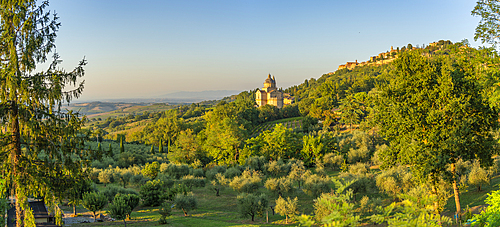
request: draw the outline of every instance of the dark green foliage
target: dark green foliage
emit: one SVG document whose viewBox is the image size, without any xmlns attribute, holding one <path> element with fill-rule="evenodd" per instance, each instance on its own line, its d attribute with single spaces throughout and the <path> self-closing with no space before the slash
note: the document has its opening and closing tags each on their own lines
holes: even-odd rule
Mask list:
<svg viewBox="0 0 500 227">
<path fill-rule="evenodd" d="M 124 142 L 123 139 L 124 141 L 123 137 L 120 137 L 120 153 L 124 153 L 125 151 L 124 145 L 123 142 Z"/>
<path fill-rule="evenodd" d="M 162 203 L 160 208 L 159 208 L 158 212 L 161 216 L 159 220 L 159 224 L 168 224 L 167 219 L 167 217 L 171 215 L 172 209 L 172 204 L 168 202 L 163 202 L 165 203 Z"/>
<path fill-rule="evenodd" d="M 163 182 L 164 186 L 168 188 L 170 188 L 175 184 L 174 179 L 173 179 L 169 176 L 165 174 L 161 173 L 159 173 L 156 179 L 158 179 Z"/>
<path fill-rule="evenodd" d="M 192 210 L 197 209 L 197 201 L 193 194 L 191 193 L 190 193 L 186 195 L 184 194 L 177 194 L 174 201 L 175 207 L 177 209 L 178 209 L 182 210 L 185 216 L 187 216 L 187 213 Z"/>
<path fill-rule="evenodd" d="M 134 164 L 138 165 L 142 165 L 146 162 L 146 158 L 143 154 L 139 153 L 124 152 L 117 154 L 117 159 L 116 164 L 121 168 L 126 168 L 133 165 Z"/>
<path fill-rule="evenodd" d="M 163 153 L 163 144 L 162 139 L 160 139 L 159 144 L 159 153 Z"/>
<path fill-rule="evenodd" d="M 196 177 L 192 175 L 187 175 L 182 178 L 181 182 L 187 186 L 188 188 L 199 187 L 205 187 L 206 179 L 203 177 Z"/>
<path fill-rule="evenodd" d="M 179 165 L 178 165 L 170 163 L 167 167 L 165 171 L 165 173 L 172 177 L 176 179 L 179 179 L 184 176 L 189 175 L 190 169 L 188 165 L 183 165 L 185 164 Z"/>
<path fill-rule="evenodd" d="M 236 167 L 231 167 L 229 168 L 228 168 L 224 174 L 224 175 L 226 178 L 231 179 L 237 176 L 240 176 L 242 174 L 242 170 L 241 172 L 240 168 Z"/>
<path fill-rule="evenodd" d="M 112 203 L 108 205 L 108 211 L 111 217 L 112 217 L 118 220 L 123 220 L 126 227 L 126 224 L 125 219 L 129 216 L 132 211 L 127 201 L 127 200 L 126 196 L 125 196 L 118 195 L 114 198 Z"/>
<path fill-rule="evenodd" d="M 203 169 L 199 168 L 195 169 L 190 169 L 190 175 L 192 175 L 196 177 L 205 177 L 205 173 L 204 173 Z"/>
<path fill-rule="evenodd" d="M 142 186 L 141 187 L 140 191 L 141 197 L 143 200 L 143 205 L 146 206 L 156 206 L 160 205 L 163 201 L 163 196 L 167 189 L 162 181 L 158 180 L 152 180 L 147 182 Z"/>
<path fill-rule="evenodd" d="M 114 185 L 109 185 L 101 192 L 104 196 L 105 195 L 109 202 L 110 202 L 114 199 L 117 194 L 121 194 L 125 195 L 132 194 L 138 194 L 132 189 L 126 189 L 122 187 Z"/>
<path fill-rule="evenodd" d="M 108 201 L 107 197 L 104 194 L 95 192 L 91 192 L 83 195 L 83 201 L 82 203 L 83 207 L 92 212 L 93 212 L 94 218 L 94 223 L 96 220 L 96 212 L 101 210 L 107 205 Z"/>
<path fill-rule="evenodd" d="M 243 194 L 238 195 L 237 199 L 239 211 L 242 217 L 250 217 L 252 221 L 254 221 L 254 217 L 257 216 L 262 216 L 268 206 L 268 200 L 266 195 L 264 194 L 258 195 L 242 193 Z"/>
<path fill-rule="evenodd" d="M 206 171 L 206 176 L 207 180 L 213 180 L 217 174 L 218 173 L 222 173 L 223 175 L 226 171 L 226 170 L 225 166 L 215 166 Z"/>
<path fill-rule="evenodd" d="M 323 193 L 328 193 L 331 189 L 329 185 L 331 181 L 328 177 L 324 177 L 308 172 L 303 176 L 304 180 L 304 182 L 303 191 L 307 194 L 314 197 L 317 197 Z"/>
<path fill-rule="evenodd" d="M 186 195 L 191 191 L 185 184 L 174 184 L 173 187 L 170 187 L 163 196 L 164 199 L 168 201 L 173 201 L 175 198 L 177 194 L 181 194 Z"/>
<path fill-rule="evenodd" d="M 149 178 L 145 177 L 141 174 L 136 174 L 138 175 L 133 175 L 130 180 L 130 184 L 131 183 L 138 186 L 144 185 L 147 181 L 152 180 Z"/>
<path fill-rule="evenodd" d="M 244 168 L 248 168 L 252 170 L 261 171 L 261 172 L 265 171 L 265 165 L 267 162 L 267 160 L 262 156 L 251 156 L 253 157 L 248 157 L 245 161 Z"/>
</svg>

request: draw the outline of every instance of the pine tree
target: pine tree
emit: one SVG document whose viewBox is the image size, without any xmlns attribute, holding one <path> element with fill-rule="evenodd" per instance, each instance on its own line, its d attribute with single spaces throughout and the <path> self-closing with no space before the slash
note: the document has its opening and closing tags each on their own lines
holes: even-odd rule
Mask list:
<svg viewBox="0 0 500 227">
<path fill-rule="evenodd" d="M 0 87 L 0 127 L 8 129 L 3 133 L 1 142 L 0 163 L 2 171 L 0 178 L 8 180 L 9 189 L 15 197 L 16 219 L 16 226 L 23 226 L 22 219 L 22 214 L 26 207 L 21 207 L 21 203 L 26 203 L 27 195 L 34 194 L 40 197 L 44 197 L 46 203 L 54 203 L 54 196 L 61 194 L 74 183 L 73 179 L 83 174 L 83 167 L 86 167 L 93 152 L 81 152 L 85 138 L 76 135 L 87 118 L 80 118 L 71 111 L 65 112 L 61 111 L 61 105 L 79 97 L 83 91 L 84 83 L 78 81 L 84 74 L 83 66 L 87 63 L 83 59 L 73 72 L 67 72 L 59 68 L 59 56 L 54 53 L 52 62 L 46 71 L 36 69 L 36 65 L 46 62 L 47 56 L 55 46 L 55 37 L 60 24 L 56 15 L 45 11 L 49 1 L 45 1 L 39 5 L 33 0 L 24 1 L 1 1 L 0 6 L 0 31 Z M 68 84 L 75 88 L 71 91 Z M 46 159 L 41 157 L 51 157 L 51 159 Z"/>
</svg>

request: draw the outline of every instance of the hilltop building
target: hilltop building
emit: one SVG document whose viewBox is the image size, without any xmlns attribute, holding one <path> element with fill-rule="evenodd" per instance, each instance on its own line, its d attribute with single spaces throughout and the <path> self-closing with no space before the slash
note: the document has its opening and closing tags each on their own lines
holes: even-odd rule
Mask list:
<svg viewBox="0 0 500 227">
<path fill-rule="evenodd" d="M 263 89 L 257 89 L 256 94 L 256 102 L 259 107 L 266 105 L 271 105 L 279 107 L 277 108 L 281 108 L 285 105 L 293 103 L 293 98 L 289 94 L 285 94 L 277 89 L 276 85 L 276 81 L 274 75 L 271 79 L 271 75 L 269 74 L 267 79 L 265 80 Z"/>
</svg>

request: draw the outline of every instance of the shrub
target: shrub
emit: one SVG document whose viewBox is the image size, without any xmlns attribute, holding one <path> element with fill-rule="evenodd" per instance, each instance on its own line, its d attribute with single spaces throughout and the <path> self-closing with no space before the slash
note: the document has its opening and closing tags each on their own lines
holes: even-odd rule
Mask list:
<svg viewBox="0 0 500 227">
<path fill-rule="evenodd" d="M 279 197 L 281 197 L 283 193 L 287 193 L 291 191 L 293 187 L 293 183 L 291 178 L 287 177 L 283 177 L 279 178 L 268 178 L 264 185 L 267 190 L 277 193 Z"/>
<path fill-rule="evenodd" d="M 114 185 L 109 185 L 109 186 L 105 188 L 102 192 L 110 202 L 115 198 L 116 194 L 122 194 L 126 195 L 131 194 L 136 194 L 138 193 L 131 189 L 126 189 L 122 187 Z"/>
<path fill-rule="evenodd" d="M 411 173 L 407 167 L 402 166 L 398 166 L 390 169 L 384 170 L 376 177 L 376 184 L 379 189 L 384 192 L 391 196 L 395 199 L 397 199 L 398 194 L 405 193 L 415 186 L 415 181 Z"/>
<path fill-rule="evenodd" d="M 239 192 L 245 192 L 249 193 L 254 191 L 258 189 L 259 185 L 262 180 L 261 177 L 258 172 L 254 171 L 245 170 L 241 176 L 238 176 L 233 179 L 228 185 Z"/>
<path fill-rule="evenodd" d="M 153 162 L 151 163 L 146 163 L 145 167 L 142 169 L 141 173 L 145 176 L 151 179 L 155 179 L 157 176 L 159 172 L 160 168 L 160 164 L 157 162 Z"/>
<path fill-rule="evenodd" d="M 130 182 L 131 183 L 135 185 L 144 185 L 146 182 L 152 180 L 149 178 L 145 177 L 141 174 L 136 174 L 131 177 Z"/>
<path fill-rule="evenodd" d="M 114 170 L 112 169 L 106 169 L 106 170 L 99 172 L 98 178 L 101 184 L 102 182 L 106 188 L 106 184 L 113 183 L 114 181 L 114 177 L 113 179 L 114 174 Z"/>
<path fill-rule="evenodd" d="M 296 196 L 293 200 L 288 197 L 286 200 L 284 199 L 280 196 L 276 201 L 275 211 L 279 214 L 286 216 L 286 224 L 288 224 L 288 219 L 289 217 L 293 217 L 297 214 L 299 214 L 298 209 L 298 200 Z"/>
<path fill-rule="evenodd" d="M 344 162 L 344 158 L 343 155 L 337 155 L 333 153 L 327 153 L 329 154 L 325 154 L 323 158 L 323 162 L 324 166 L 333 170 L 335 169 L 339 169 Z"/>
<path fill-rule="evenodd" d="M 195 197 L 194 197 L 192 193 L 187 194 L 189 195 L 179 194 L 177 194 L 174 201 L 175 205 L 176 208 L 182 210 L 186 217 L 188 212 L 197 208 L 197 201 Z"/>
<path fill-rule="evenodd" d="M 92 212 L 94 217 L 94 223 L 96 220 L 96 212 L 101 210 L 107 205 L 108 201 L 107 197 L 105 195 L 101 193 L 91 192 L 92 193 L 87 193 L 83 195 L 83 201 L 82 205 L 88 210 Z"/>
<path fill-rule="evenodd" d="M 225 174 L 224 173 L 226 172 L 226 168 L 223 166 L 215 166 L 210 169 L 206 171 L 206 176 L 207 180 L 214 180 L 216 175 L 219 173 Z"/>
<path fill-rule="evenodd" d="M 179 179 L 184 176 L 189 175 L 190 169 L 188 165 L 183 165 L 185 164 L 180 165 L 172 164 L 172 163 L 168 165 L 165 172 L 171 177 L 177 179 Z"/>
<path fill-rule="evenodd" d="M 161 216 L 159 220 L 159 224 L 168 224 L 167 219 L 167 217 L 171 215 L 172 206 L 171 203 L 165 202 L 164 202 L 159 209 L 159 211 L 158 211 Z"/>
<path fill-rule="evenodd" d="M 165 187 L 167 188 L 171 188 L 174 184 L 174 179 L 173 179 L 169 176 L 165 174 L 159 173 L 157 177 L 158 180 L 162 181 Z"/>
<path fill-rule="evenodd" d="M 166 190 L 166 189 L 163 182 L 159 180 L 153 180 L 148 182 L 140 188 L 140 193 L 143 200 L 143 205 L 146 206 L 156 206 L 160 205 L 163 201 L 163 197 L 162 197 Z"/>
<path fill-rule="evenodd" d="M 261 172 L 265 171 L 265 167 L 266 161 L 265 157 L 261 156 L 255 156 L 253 157 L 248 157 L 245 161 L 244 167 L 248 168 L 252 170 L 261 171 Z"/>
<path fill-rule="evenodd" d="M 289 171 L 290 171 L 291 165 L 286 165 L 282 159 L 278 159 L 277 161 L 272 161 L 266 164 L 265 163 L 265 168 L 269 175 L 273 177 L 279 177 L 283 176 L 288 175 Z"/>
<path fill-rule="evenodd" d="M 205 187 L 205 178 L 203 177 L 196 177 L 192 175 L 187 175 L 182 178 L 182 183 L 186 185 L 188 188 L 199 187 Z"/>
<path fill-rule="evenodd" d="M 199 168 L 195 169 L 190 169 L 190 175 L 192 175 L 196 177 L 205 177 L 205 175 L 203 169 Z"/>
<path fill-rule="evenodd" d="M 363 175 L 368 173 L 369 172 L 369 168 L 367 164 L 359 162 L 360 163 L 353 164 L 349 166 L 349 173 L 356 175 Z"/>
<path fill-rule="evenodd" d="M 351 148 L 348 153 L 348 162 L 352 164 L 353 163 L 361 162 L 365 162 L 370 160 L 370 152 L 366 146 L 363 146 L 363 147 L 356 149 Z"/>
<path fill-rule="evenodd" d="M 268 203 L 267 197 L 263 194 L 259 196 L 253 194 L 249 194 L 243 193 L 239 195 L 238 194 L 237 200 L 239 211 L 242 217 L 250 217 L 253 222 L 256 215 L 258 216 L 262 216 L 265 210 L 267 209 Z"/>
<path fill-rule="evenodd" d="M 231 167 L 226 170 L 225 174 L 224 174 L 226 178 L 231 179 L 232 179 L 237 176 L 239 176 L 243 173 L 242 172 L 238 167 Z"/>
<path fill-rule="evenodd" d="M 108 209 L 109 214 L 110 212 L 110 216 L 114 218 L 119 220 L 123 220 L 126 227 L 126 224 L 125 219 L 129 216 L 132 211 L 132 210 L 128 204 L 125 196 L 122 196 L 118 195 L 113 199 L 113 203 L 109 204 Z"/>
<path fill-rule="evenodd" d="M 318 197 L 320 194 L 328 192 L 331 188 L 330 189 L 329 183 L 331 182 L 329 178 L 327 177 L 320 176 L 316 174 L 312 174 L 309 172 L 304 175 L 304 185 L 303 190 L 305 193 L 314 197 Z"/>
</svg>

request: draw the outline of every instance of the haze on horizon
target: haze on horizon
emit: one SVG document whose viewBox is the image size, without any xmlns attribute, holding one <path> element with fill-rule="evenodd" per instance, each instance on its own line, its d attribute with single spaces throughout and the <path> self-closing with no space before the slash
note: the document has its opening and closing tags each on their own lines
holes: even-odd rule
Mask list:
<svg viewBox="0 0 500 227">
<path fill-rule="evenodd" d="M 467 38 L 473 46 L 479 46 L 480 42 L 474 42 L 474 31 L 480 19 L 470 15 L 476 1 L 455 0 L 437 1 L 359 1 L 355 3 L 344 1 L 198 1 L 191 0 L 179 1 L 164 1 L 158 0 L 146 1 L 51 0 L 48 9 L 56 11 L 62 24 L 56 40 L 57 50 L 63 60 L 62 67 L 69 71 L 85 56 L 88 61 L 85 78 L 86 86 L 80 101 L 119 98 L 151 98 L 178 91 L 235 90 L 251 90 L 260 87 L 269 73 L 276 77 L 278 87 L 286 88 L 300 83 L 309 78 L 319 78 L 322 74 L 335 71 L 339 65 L 349 61 L 367 61 L 369 57 L 390 49 L 408 45 L 418 46 L 443 39 L 457 42 Z"/>
</svg>

